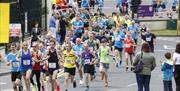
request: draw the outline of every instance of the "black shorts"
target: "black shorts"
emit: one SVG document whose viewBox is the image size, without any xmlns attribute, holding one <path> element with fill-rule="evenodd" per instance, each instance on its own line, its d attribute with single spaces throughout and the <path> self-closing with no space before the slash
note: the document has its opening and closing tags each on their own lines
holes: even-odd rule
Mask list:
<svg viewBox="0 0 180 91">
<path fill-rule="evenodd" d="M 41 71 L 42 73 L 46 73 L 46 71 L 43 67 L 43 65 L 41 65 Z"/>
<path fill-rule="evenodd" d="M 123 48 L 120 48 L 116 47 L 114 48 L 120 52 L 124 51 L 123 50 Z"/>
<path fill-rule="evenodd" d="M 95 71 L 94 65 L 84 65 L 84 71 L 83 69 L 84 73 L 87 73 L 91 75 L 94 75 L 94 71 Z"/>
<path fill-rule="evenodd" d="M 134 39 L 135 44 L 137 44 L 137 39 Z"/>
<path fill-rule="evenodd" d="M 71 76 L 75 76 L 76 68 L 68 68 L 64 67 L 64 71 L 65 73 L 69 73 Z"/>
<path fill-rule="evenodd" d="M 48 70 L 46 73 L 46 75 L 51 75 L 52 76 L 54 72 L 55 71 L 59 69 L 50 69 L 52 70 Z"/>
<path fill-rule="evenodd" d="M 11 81 L 16 81 L 16 79 L 20 79 L 21 81 L 21 76 L 22 78 L 21 72 L 11 72 Z"/>
</svg>

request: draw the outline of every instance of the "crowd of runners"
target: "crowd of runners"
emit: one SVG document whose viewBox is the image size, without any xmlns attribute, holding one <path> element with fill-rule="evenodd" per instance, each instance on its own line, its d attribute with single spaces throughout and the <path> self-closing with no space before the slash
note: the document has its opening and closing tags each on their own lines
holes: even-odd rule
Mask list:
<svg viewBox="0 0 180 91">
<path fill-rule="evenodd" d="M 126 66 L 124 70 L 129 71 L 133 71 L 133 60 L 137 52 L 137 47 L 144 43 L 149 44 L 150 52 L 154 53 L 154 45 L 156 37 L 145 24 L 141 23 L 136 13 L 132 19 L 128 14 L 123 15 L 122 12 L 113 12 L 112 15 L 107 15 L 101 11 L 101 9 L 99 8 L 96 13 L 92 13 L 86 5 L 86 0 L 82 0 L 82 4 L 77 6 L 84 8 L 76 9 L 73 5 L 72 0 L 68 0 L 71 7 L 59 7 L 58 5 L 54 4 L 52 8 L 53 13 L 50 19 L 49 26 L 49 30 L 47 34 L 43 38 L 39 30 L 38 23 L 35 24 L 35 26 L 32 30 L 32 34 L 31 43 L 25 41 L 21 44 L 22 43 L 12 43 L 10 47 L 10 52 L 7 56 L 7 65 L 11 65 L 11 77 L 13 84 L 13 89 L 16 91 L 23 91 L 23 88 L 25 88 L 29 91 L 48 91 L 49 88 L 53 91 L 60 89 L 59 75 L 63 74 L 64 85 L 65 91 L 68 91 L 71 82 L 75 89 L 78 81 L 80 85 L 85 84 L 85 91 L 89 91 L 90 88 L 89 83 L 96 79 L 96 75 L 100 73 L 100 80 L 104 80 L 104 86 L 107 87 L 109 86 L 108 79 L 108 74 L 109 64 L 112 63 L 118 68 L 122 65 L 122 62 L 125 62 Z M 102 2 L 94 2 L 93 0 L 89 0 L 93 3 L 98 3 L 98 7 L 103 7 L 103 3 L 103 0 L 95 0 L 98 1 L 102 1 Z M 21 77 L 26 85 L 23 86 Z M 123 59 L 122 55 L 125 55 L 125 59 Z M 81 80 L 76 80 L 78 76 Z"/>
</svg>

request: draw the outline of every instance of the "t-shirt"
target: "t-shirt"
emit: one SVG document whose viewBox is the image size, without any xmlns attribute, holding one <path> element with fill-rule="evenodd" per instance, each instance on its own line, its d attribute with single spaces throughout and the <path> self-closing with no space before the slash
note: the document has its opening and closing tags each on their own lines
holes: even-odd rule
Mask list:
<svg viewBox="0 0 180 91">
<path fill-rule="evenodd" d="M 157 37 L 152 33 L 148 33 L 143 36 L 142 37 L 143 40 L 147 42 L 151 45 L 153 45 L 154 41 L 154 39 Z"/>
<path fill-rule="evenodd" d="M 125 34 L 122 32 L 117 33 L 113 34 L 115 35 L 114 38 L 115 39 L 114 46 L 118 48 L 123 48 L 123 39 L 125 38 Z"/>
<path fill-rule="evenodd" d="M 175 65 L 180 65 L 180 54 L 175 52 L 173 55 L 173 60 L 175 61 Z"/>
<path fill-rule="evenodd" d="M 80 20 L 76 21 L 78 20 L 76 20 L 72 22 L 72 25 L 76 28 L 74 29 L 75 31 L 73 32 L 78 33 L 82 33 L 83 31 L 82 27 L 83 28 L 84 27 L 84 23 Z"/>
<path fill-rule="evenodd" d="M 81 54 L 84 49 L 83 46 L 83 44 L 77 45 L 77 44 L 72 47 L 73 50 L 76 54 L 78 56 Z"/>
<path fill-rule="evenodd" d="M 137 39 L 138 33 L 137 34 L 138 30 L 138 27 L 136 26 L 132 26 L 132 25 L 128 27 L 128 31 L 130 31 L 131 35 L 131 36 L 133 39 Z"/>
<path fill-rule="evenodd" d="M 100 58 L 100 62 L 105 63 L 110 63 L 110 60 L 108 60 L 109 51 L 110 47 L 107 46 L 103 47 L 105 46 L 100 46 L 100 50 L 99 48 L 100 52 L 99 54 Z"/>
<path fill-rule="evenodd" d="M 15 54 L 11 53 L 10 52 L 7 56 L 7 61 L 11 63 L 11 72 L 20 72 L 21 71 L 20 68 L 21 70 L 20 65 L 20 61 L 17 61 L 16 59 L 17 55 L 17 51 Z"/>
<path fill-rule="evenodd" d="M 77 66 L 75 64 L 71 64 L 72 62 L 75 63 L 75 60 L 76 56 L 74 55 L 76 55 L 72 50 L 68 53 L 66 49 L 63 53 L 64 55 L 64 67 L 69 68 L 75 68 Z"/>
</svg>

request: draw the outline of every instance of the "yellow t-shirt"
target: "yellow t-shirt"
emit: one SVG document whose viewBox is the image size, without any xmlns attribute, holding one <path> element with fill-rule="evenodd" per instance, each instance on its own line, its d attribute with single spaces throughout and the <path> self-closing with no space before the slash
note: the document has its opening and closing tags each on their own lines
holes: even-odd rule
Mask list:
<svg viewBox="0 0 180 91">
<path fill-rule="evenodd" d="M 76 58 L 75 54 L 72 50 L 68 53 L 66 49 L 63 53 L 64 55 L 64 67 L 69 68 L 75 68 L 77 66 L 75 64 L 71 64 L 71 63 L 75 63 L 75 58 Z"/>
</svg>

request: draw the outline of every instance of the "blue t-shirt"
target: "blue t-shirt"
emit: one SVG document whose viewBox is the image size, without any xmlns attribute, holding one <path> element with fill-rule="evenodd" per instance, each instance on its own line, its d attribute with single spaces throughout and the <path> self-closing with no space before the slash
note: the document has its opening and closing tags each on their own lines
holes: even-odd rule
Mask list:
<svg viewBox="0 0 180 91">
<path fill-rule="evenodd" d="M 89 7 L 89 0 L 82 0 L 81 5 L 81 7 L 85 7 L 83 8 Z"/>
<path fill-rule="evenodd" d="M 7 56 L 7 61 L 11 63 L 11 72 L 20 72 L 21 71 L 20 66 L 20 61 L 17 61 L 16 59 L 17 55 L 17 51 L 15 54 L 11 53 L 10 52 Z"/>
<path fill-rule="evenodd" d="M 101 29 L 105 29 L 107 24 L 107 21 L 105 20 L 100 20 L 99 19 L 98 24 Z"/>
<path fill-rule="evenodd" d="M 120 33 L 115 33 L 114 35 L 115 39 L 114 46 L 118 48 L 123 48 L 123 40 L 125 37 L 125 36 L 124 32 L 118 32 Z"/>
<path fill-rule="evenodd" d="M 172 5 L 172 6 L 176 7 L 178 4 L 178 0 L 173 0 Z"/>
<path fill-rule="evenodd" d="M 131 35 L 131 36 L 133 39 L 137 39 L 138 33 L 137 34 L 138 30 L 138 27 L 136 26 L 132 26 L 132 25 L 128 27 L 128 31 L 130 31 Z"/>
<path fill-rule="evenodd" d="M 78 20 L 79 21 L 76 20 L 71 24 L 75 27 L 80 27 L 75 29 L 75 33 L 82 33 L 83 31 L 82 27 L 83 28 L 84 27 L 84 23 L 82 21 Z"/>
<path fill-rule="evenodd" d="M 76 55 L 80 56 L 80 55 L 83 51 L 84 50 L 83 45 L 84 44 L 77 45 L 77 44 L 72 47 L 73 51 L 77 54 Z"/>
</svg>

